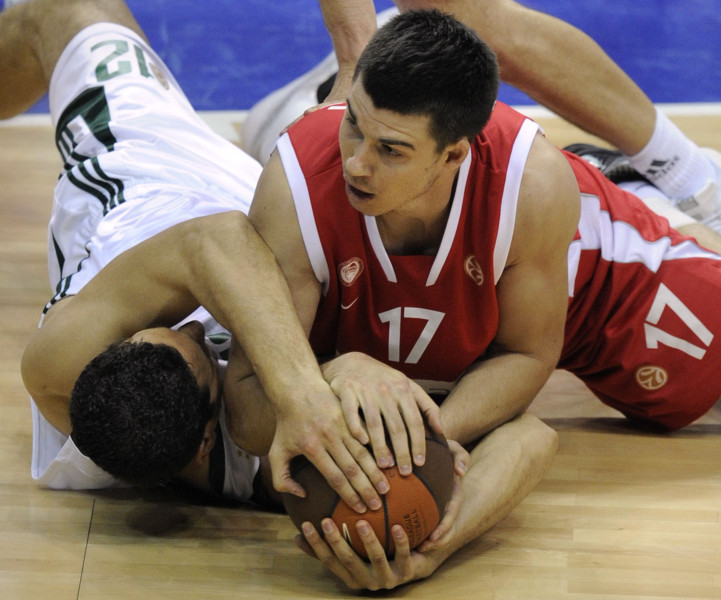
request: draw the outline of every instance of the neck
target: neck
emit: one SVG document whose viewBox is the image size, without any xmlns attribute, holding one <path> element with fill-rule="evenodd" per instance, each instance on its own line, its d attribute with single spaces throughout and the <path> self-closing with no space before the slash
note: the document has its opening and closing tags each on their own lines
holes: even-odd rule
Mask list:
<svg viewBox="0 0 721 600">
<path fill-rule="evenodd" d="M 376 218 L 380 235 L 387 252 L 392 255 L 436 255 L 444 235 L 456 187 L 456 180 L 454 179 L 452 185 L 434 199 L 426 197 L 418 201 L 416 210 L 388 213 Z"/>
<path fill-rule="evenodd" d="M 447 214 L 443 217 L 431 222 L 413 218 L 392 218 L 388 214 L 378 219 L 378 226 L 380 235 L 387 252 L 392 255 L 435 255 L 442 239 L 447 219 Z"/>
</svg>

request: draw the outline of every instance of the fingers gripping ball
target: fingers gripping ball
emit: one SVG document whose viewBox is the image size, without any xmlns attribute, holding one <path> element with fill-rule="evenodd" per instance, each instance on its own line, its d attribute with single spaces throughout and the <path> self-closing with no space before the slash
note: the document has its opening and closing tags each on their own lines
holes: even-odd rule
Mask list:
<svg viewBox="0 0 721 600">
<path fill-rule="evenodd" d="M 405 528 L 411 548 L 415 548 L 425 540 L 440 522 L 452 492 L 454 480 L 454 466 L 453 457 L 444 438 L 434 434 L 426 436 L 426 461 L 422 467 L 414 466 L 413 474 L 403 477 L 395 466 L 383 470 L 391 488 L 382 498 L 383 505 L 380 509 L 362 514 L 357 513 L 343 501 L 339 497 L 313 465 L 303 456 L 296 457 L 291 464 L 291 474 L 306 490 L 306 498 L 300 498 L 291 494 L 283 494 L 284 506 L 294 525 L 300 530 L 303 522 L 310 521 L 320 533 L 322 518 L 331 517 L 347 541 L 360 556 L 368 558 L 355 526 L 357 521 L 365 520 L 369 523 L 388 556 L 392 557 L 395 550 L 390 530 L 393 525 L 400 524 Z"/>
</svg>

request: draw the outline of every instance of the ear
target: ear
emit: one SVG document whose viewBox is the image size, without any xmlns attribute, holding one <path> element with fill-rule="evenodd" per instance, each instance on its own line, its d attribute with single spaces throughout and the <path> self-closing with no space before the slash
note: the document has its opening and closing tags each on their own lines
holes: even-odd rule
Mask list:
<svg viewBox="0 0 721 600">
<path fill-rule="evenodd" d="M 465 159 L 470 149 L 470 143 L 467 138 L 463 138 L 446 147 L 445 151 L 445 160 L 446 166 L 448 166 L 455 170 L 459 168 Z"/>
<path fill-rule="evenodd" d="M 194 460 L 202 463 L 210 453 L 214 446 L 216 441 L 216 436 L 215 427 L 216 419 L 211 419 L 206 425 L 203 438 L 200 444 Z"/>
</svg>

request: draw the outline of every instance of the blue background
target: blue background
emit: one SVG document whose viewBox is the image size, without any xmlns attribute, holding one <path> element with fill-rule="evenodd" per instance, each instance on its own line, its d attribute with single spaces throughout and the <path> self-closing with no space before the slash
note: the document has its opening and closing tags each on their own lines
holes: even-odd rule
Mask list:
<svg viewBox="0 0 721 600">
<path fill-rule="evenodd" d="M 128 0 L 129 5 L 155 48 L 169 65 L 197 110 L 246 110 L 261 98 L 314 66 L 332 49 L 316 0 L 208 0 L 202 3 L 190 0 Z M 721 0 L 578 0 L 574 1 L 528 0 L 525 4 L 568 21 L 592 36 L 622 68 L 637 81 L 655 103 L 691 102 L 721 102 Z M 511 104 L 533 104 L 529 97 L 505 85 L 501 91 L 501 99 Z M 377 11 L 393 6 L 391 0 L 376 0 Z M 47 103 L 41 102 L 32 112 L 47 112 Z"/>
</svg>

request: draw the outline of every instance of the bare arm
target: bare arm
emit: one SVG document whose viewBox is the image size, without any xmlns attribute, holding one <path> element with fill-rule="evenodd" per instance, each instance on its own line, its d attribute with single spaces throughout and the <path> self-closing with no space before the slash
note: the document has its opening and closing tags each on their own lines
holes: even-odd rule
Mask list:
<svg viewBox="0 0 721 600">
<path fill-rule="evenodd" d="M 370 38 L 376 30 L 376 17 L 374 5 L 372 0 L 319 0 L 326 27 L 332 40 L 339 68 L 335 83 L 326 101 L 331 102 L 344 101 L 351 86 L 356 61 Z"/>
<path fill-rule="evenodd" d="M 571 169 L 563 155 L 538 134 L 530 152 L 521 185 L 515 229 L 507 265 L 497 285 L 499 308 L 499 328 L 489 353 L 465 375 L 441 407 L 441 418 L 447 437 L 463 443 L 468 443 L 517 415 L 522 414 L 555 368 L 562 347 L 568 296 L 567 251 L 578 224 L 580 207 L 578 187 Z"/>
<path fill-rule="evenodd" d="M 273 256 L 242 213 L 232 212 L 191 220 L 171 228 L 122 254 L 108 265 L 75 296 L 63 300 L 50 310 L 42 326 L 31 339 L 22 360 L 22 373 L 27 388 L 51 423 L 66 433 L 71 429 L 67 412 L 70 393 L 77 377 L 88 362 L 109 345 L 148 327 L 174 325 L 201 304 L 237 338 L 270 396 L 279 400 L 294 396 L 299 388 L 310 394 L 315 388 L 330 394 L 293 309 L 287 286 Z"/>
<path fill-rule="evenodd" d="M 297 384 L 297 395 L 285 401 L 276 401 L 269 395 L 275 420 L 275 431 L 270 452 L 274 486 L 278 490 L 302 494 L 302 488 L 290 477 L 289 462 L 295 455 L 304 454 L 311 460 L 332 486 L 350 506 L 363 511 L 361 499 L 373 509 L 381 502 L 375 489 L 383 494 L 387 489 L 387 481 L 364 444 L 368 442 L 367 436 L 358 440 L 348 428 L 337 397 L 326 384 L 324 393 Z M 278 155 L 274 152 L 261 176 L 250 213 L 250 218 L 275 254 L 288 281 L 296 311 L 306 335 L 310 332 L 320 296 L 320 285 L 313 273 L 304 248 L 290 190 Z M 264 400 L 252 391 L 262 391 L 246 379 L 253 374 L 238 362 L 228 374 L 225 386 L 226 409 L 229 413 L 232 435 L 241 446 L 247 444 L 243 437 L 249 432 L 243 424 L 243 416 L 249 405 L 261 412 Z M 267 444 L 267 434 L 256 442 Z M 310 348 L 305 338 L 302 345 Z"/>
<path fill-rule="evenodd" d="M 270 452 L 276 429 L 276 419 L 273 407 L 254 373 L 240 345 L 231 340 L 231 347 L 223 390 L 226 421 L 229 432 L 235 443 L 251 454 L 258 456 L 267 456 Z"/>
<path fill-rule="evenodd" d="M 341 401 L 335 395 L 310 397 L 297 403 L 273 404 L 276 421 L 276 432 L 270 454 L 276 489 L 288 490 L 297 485 L 290 478 L 288 466 L 291 457 L 303 453 L 309 458 L 344 499 L 352 497 L 348 480 L 372 508 L 379 500 L 374 494 L 373 487 L 383 494 L 387 487 L 387 481 L 364 445 L 371 442 L 380 464 L 393 460 L 383 434 L 384 421 L 393 424 L 390 432 L 396 462 L 402 470 L 411 468 L 411 453 L 420 464 L 424 459 L 424 428 L 422 414 L 431 414 L 430 422 L 440 428 L 437 409 L 430 398 L 417 386 L 393 369 L 377 363 L 372 378 L 364 371 L 355 379 L 369 384 L 354 386 L 354 378 L 348 369 L 325 369 L 325 375 Z M 287 279 L 300 320 L 307 334 L 312 328 L 320 297 L 320 284 L 314 274 L 304 246 L 292 196 L 278 153 L 272 155 L 261 177 L 249 216 L 276 256 Z M 248 375 L 239 369 L 233 372 L 231 381 L 226 382 L 226 400 L 236 442 L 243 446 L 241 421 L 245 406 L 258 402 L 243 392 L 253 389 L 244 379 Z M 362 425 L 359 419 L 346 420 L 341 404 L 357 407 L 376 403 L 365 398 L 384 396 L 387 390 L 397 391 L 392 402 L 384 405 L 383 420 Z M 409 453 L 408 428 L 412 447 Z"/>
<path fill-rule="evenodd" d="M 325 542 L 308 523 L 306 539 L 298 535 L 297 542 L 307 553 L 318 558 L 352 589 L 391 589 L 408 582 L 428 577 L 451 555 L 501 521 L 541 480 L 550 466 L 557 446 L 557 436 L 555 432 L 533 416 L 525 414 L 507 423 L 486 436 L 471 453 L 471 461 L 467 473 L 461 480 L 465 499 L 458 516 L 450 530 L 438 540 L 424 543 L 418 551 L 411 552 L 402 526 L 395 524 L 392 529 L 396 550 L 394 561 L 388 561 L 382 547 L 368 526 L 361 535 L 371 562 L 365 562 L 350 548 L 337 528 L 330 519 L 324 521 Z"/>
</svg>

